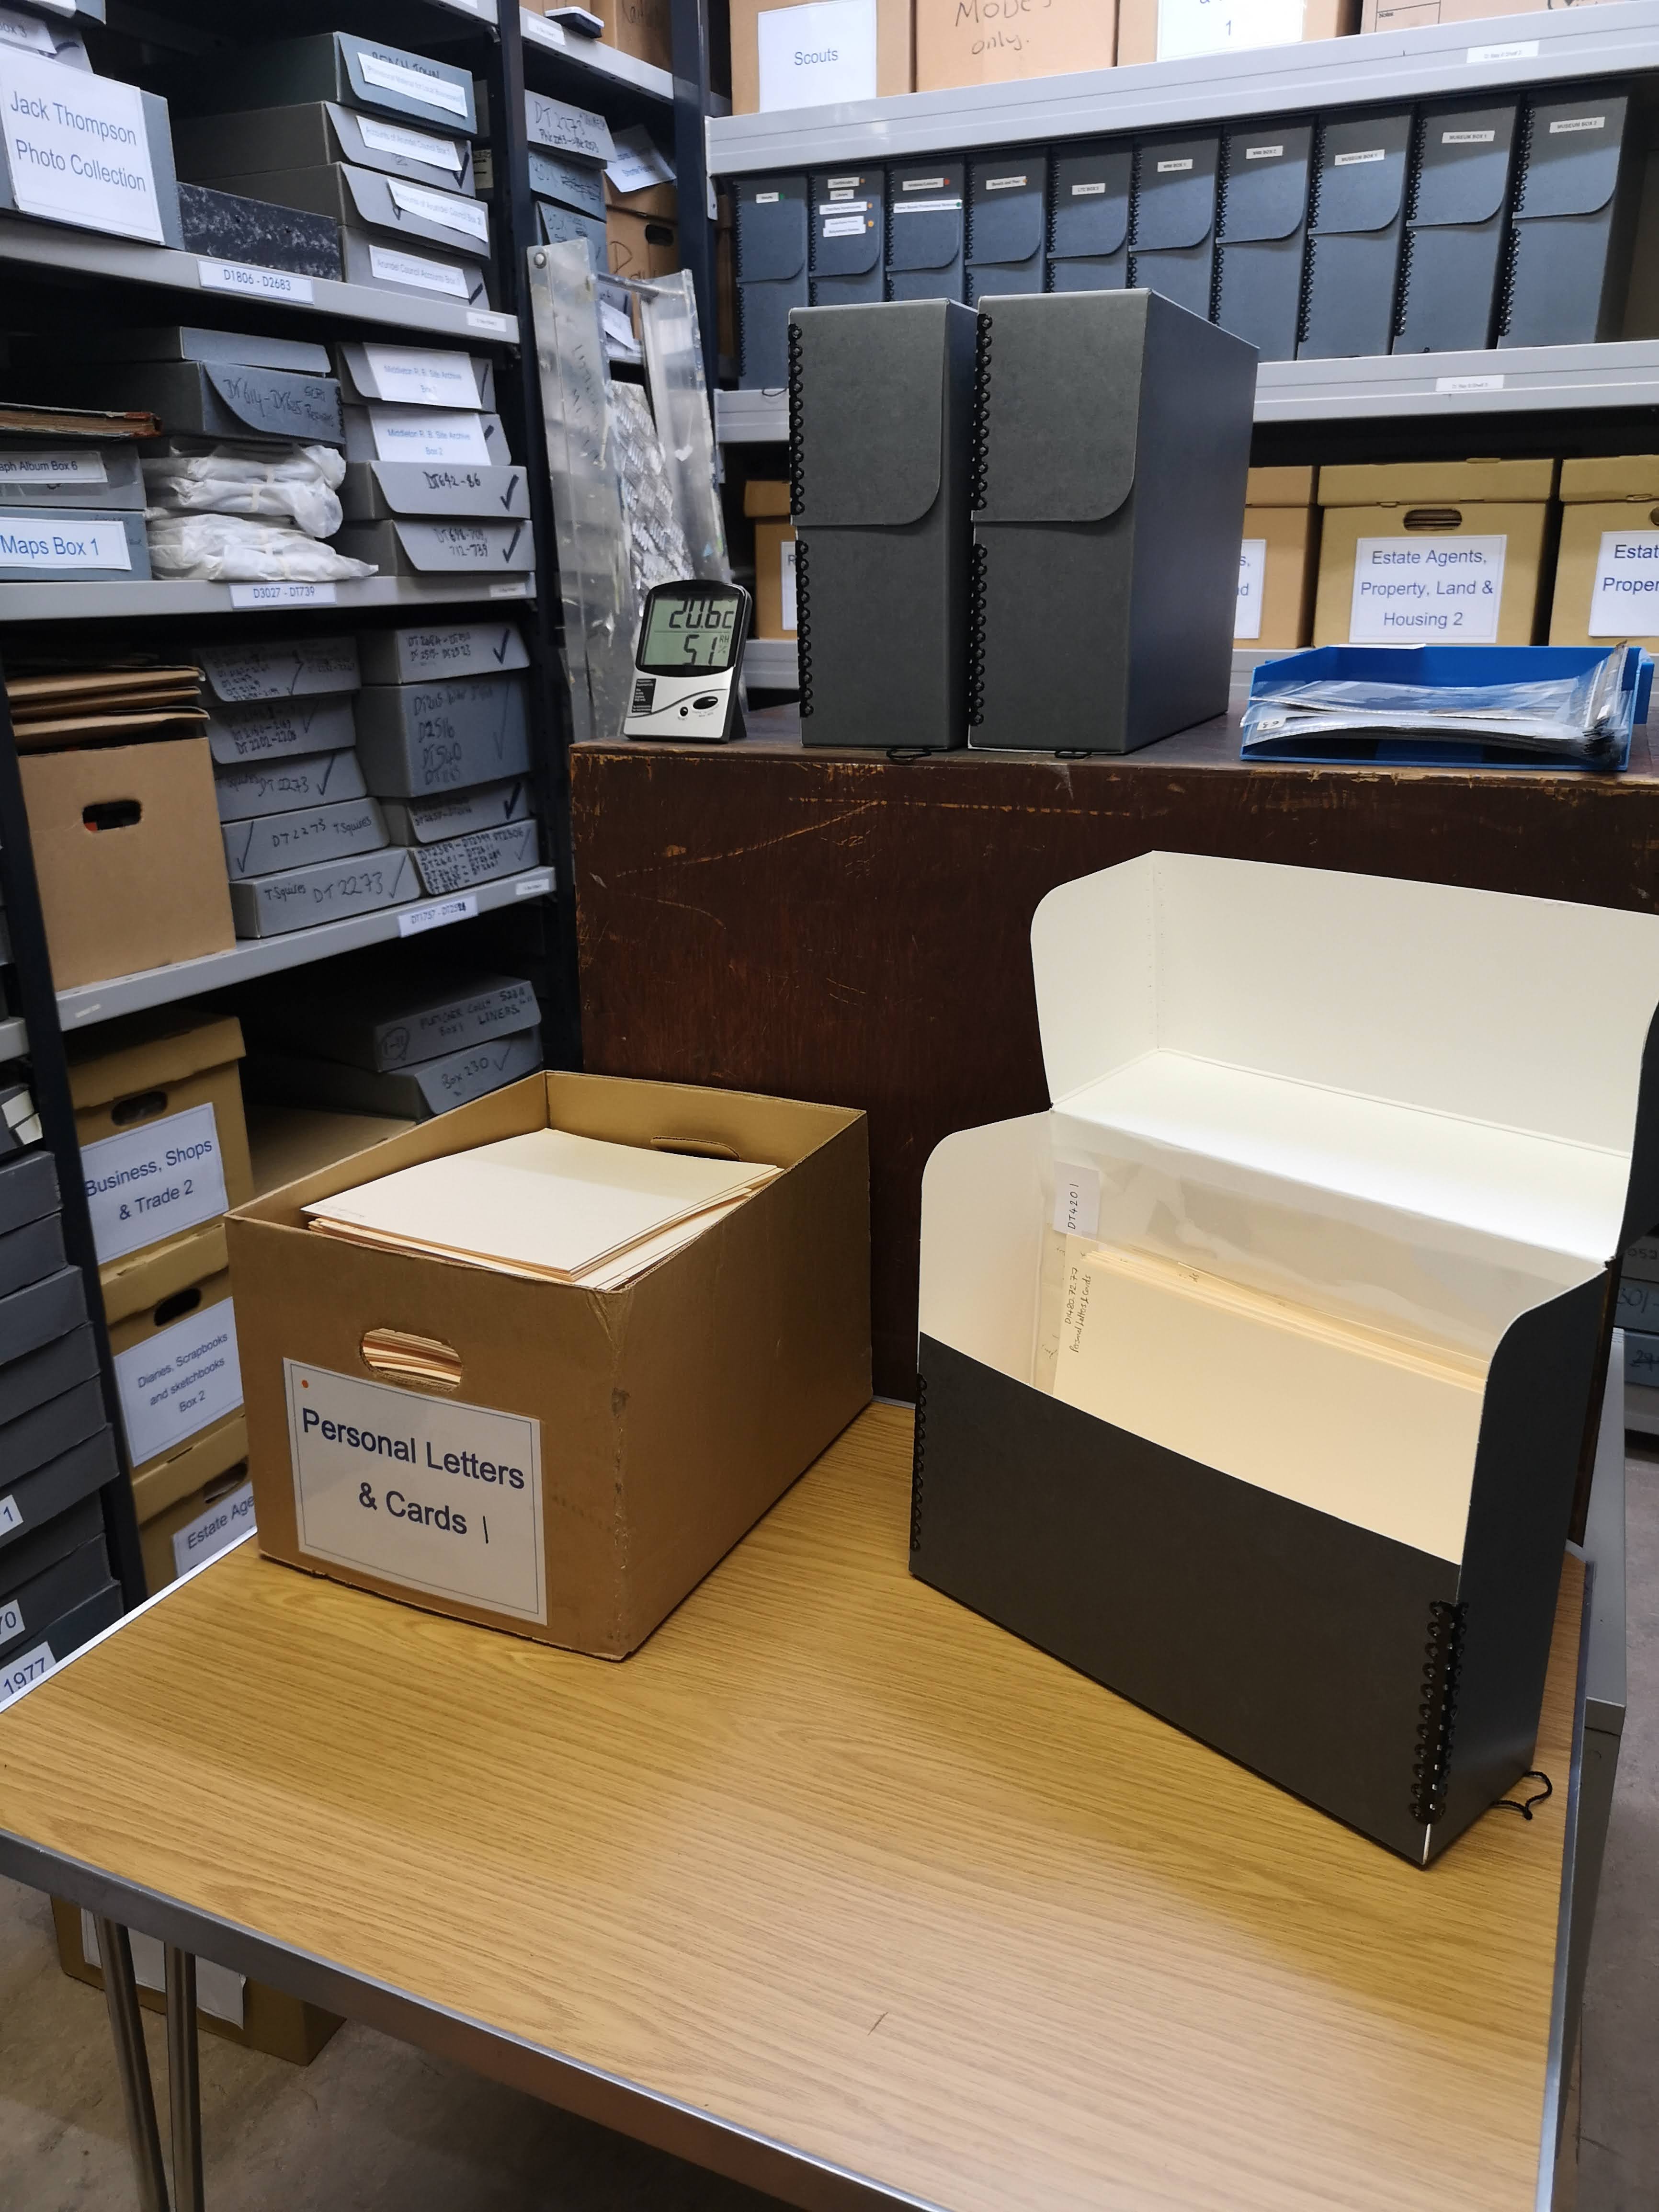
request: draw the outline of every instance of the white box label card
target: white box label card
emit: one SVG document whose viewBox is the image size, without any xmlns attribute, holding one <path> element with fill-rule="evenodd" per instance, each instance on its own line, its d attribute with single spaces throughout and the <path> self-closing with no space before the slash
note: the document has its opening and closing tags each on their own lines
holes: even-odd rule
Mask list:
<svg viewBox="0 0 1659 2212">
<path fill-rule="evenodd" d="M 1356 550 L 1349 642 L 1385 644 L 1428 642 L 1492 643 L 1498 635 L 1507 541 L 1505 536 L 1437 537 L 1360 538 Z"/>
<path fill-rule="evenodd" d="M 314 303 L 314 287 L 312 278 L 290 272 L 201 258 L 198 264 L 199 284 L 206 289 L 242 296 L 307 304 Z"/>
<path fill-rule="evenodd" d="M 0 1498 L 0 1534 L 9 1534 L 23 1525 L 24 1517 L 13 1496 L 9 1494 Z"/>
<path fill-rule="evenodd" d="M 796 540 L 791 538 L 782 543 L 781 548 L 781 628 L 792 633 L 797 629 Z"/>
<path fill-rule="evenodd" d="M 3 1707 L 31 1684 L 44 1679 L 54 1671 L 56 1663 L 49 1644 L 44 1641 L 32 1649 L 0 1662 L 0 1709 Z"/>
<path fill-rule="evenodd" d="M 397 405 L 371 405 L 370 420 L 377 458 L 385 462 L 456 463 L 488 464 L 489 457 L 483 426 L 477 413 L 457 410 L 404 412 Z"/>
<path fill-rule="evenodd" d="M 8 46 L 0 46 L 0 101 L 13 191 L 19 210 L 42 218 L 111 234 L 161 243 L 163 235 L 141 93 L 134 87 Z"/>
<path fill-rule="evenodd" d="M 872 99 L 878 95 L 876 0 L 809 0 L 809 4 L 765 10 L 757 18 L 759 106 L 762 112 Z"/>
<path fill-rule="evenodd" d="M 489 236 L 488 210 L 481 201 L 461 195 L 441 191 L 389 177 L 386 188 L 396 206 L 404 213 L 486 243 Z"/>
<path fill-rule="evenodd" d="M 825 216 L 823 222 L 822 235 L 826 239 L 844 236 L 862 236 L 866 228 L 866 218 L 862 213 L 844 214 L 837 213 Z"/>
<path fill-rule="evenodd" d="M 230 604 L 237 609 L 276 606 L 332 605 L 337 604 L 337 592 L 334 583 L 272 582 L 234 584 L 228 586 Z"/>
<path fill-rule="evenodd" d="M 283 1361 L 299 1542 L 307 1553 L 420 1591 L 545 1624 L 539 1421 Z"/>
<path fill-rule="evenodd" d="M 465 271 L 460 267 L 439 263 L 377 246 L 371 246 L 369 255 L 372 274 L 379 282 L 435 292 L 466 301 L 470 289 Z"/>
<path fill-rule="evenodd" d="M 99 451 L 58 452 L 40 448 L 0 448 L 0 483 L 104 484 L 109 480 L 103 456 Z"/>
<path fill-rule="evenodd" d="M 392 92 L 425 106 L 464 117 L 468 110 L 464 88 L 444 79 L 428 76 L 389 58 L 364 52 L 359 54 L 358 62 L 364 81 L 383 90 Z"/>
<path fill-rule="evenodd" d="M 1304 0 L 1159 0 L 1157 53 L 1160 60 L 1297 42 L 1303 38 Z"/>
<path fill-rule="evenodd" d="M 1608 531 L 1601 535 L 1588 625 L 1589 635 L 1594 638 L 1625 639 L 1659 635 L 1659 530 Z"/>
<path fill-rule="evenodd" d="M 1245 539 L 1241 545 L 1235 629 L 1235 639 L 1253 642 L 1261 639 L 1267 541 Z"/>
<path fill-rule="evenodd" d="M 256 1526 L 252 1483 L 245 1483 L 221 1498 L 172 1536 L 175 1573 L 181 1576 L 214 1557 Z"/>
<path fill-rule="evenodd" d="M 477 892 L 468 892 L 405 911 L 398 918 L 400 937 L 405 938 L 475 917 L 477 912 Z"/>
<path fill-rule="evenodd" d="M 132 563 L 125 528 L 121 522 L 112 520 L 77 520 L 70 513 L 48 523 L 36 517 L 14 522 L 0 509 L 0 566 L 27 568 L 46 574 L 100 569 L 131 571 Z"/>
<path fill-rule="evenodd" d="M 238 1409 L 244 1401 L 233 1304 L 228 1298 L 199 1310 L 119 1353 L 113 1361 L 130 1452 L 136 1467 L 176 1449 L 191 1436 Z"/>
<path fill-rule="evenodd" d="M 429 350 L 368 343 L 362 349 L 382 401 L 447 410 L 477 410 L 481 404 L 477 379 L 471 357 L 464 352 Z M 386 418 L 376 415 L 376 425 Z"/>
<path fill-rule="evenodd" d="M 204 1103 L 83 1146 L 82 1162 L 97 1259 L 103 1263 L 215 1218 L 228 1210 L 223 1163 L 213 1106 Z"/>
<path fill-rule="evenodd" d="M 0 1644 L 22 1635 L 26 1626 L 24 1613 L 18 1600 L 15 1597 L 0 1598 Z"/>
<path fill-rule="evenodd" d="M 456 141 L 395 125 L 362 114 L 355 118 L 362 141 L 371 149 L 460 174 L 464 168 L 464 156 Z"/>
</svg>

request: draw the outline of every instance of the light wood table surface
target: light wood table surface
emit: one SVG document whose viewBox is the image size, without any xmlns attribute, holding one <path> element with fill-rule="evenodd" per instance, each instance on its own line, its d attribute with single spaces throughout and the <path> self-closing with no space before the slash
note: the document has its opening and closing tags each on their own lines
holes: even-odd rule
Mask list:
<svg viewBox="0 0 1659 2212">
<path fill-rule="evenodd" d="M 909 1415 L 872 1407 L 639 1653 L 618 1665 L 572 1656 L 347 1589 L 237 1550 L 165 1596 L 0 1717 L 0 1864 L 143 1929 L 393 2031 L 809 2207 L 921 2202 L 960 2212 L 1079 2207 L 1096 2212 L 1526 2212 L 1539 2192 L 1583 1577 L 1569 1559 L 1537 1759 L 1557 1786 L 1531 1822 L 1496 1809 L 1428 1871 L 1416 1870 L 911 1579 L 907 1570 Z"/>
</svg>

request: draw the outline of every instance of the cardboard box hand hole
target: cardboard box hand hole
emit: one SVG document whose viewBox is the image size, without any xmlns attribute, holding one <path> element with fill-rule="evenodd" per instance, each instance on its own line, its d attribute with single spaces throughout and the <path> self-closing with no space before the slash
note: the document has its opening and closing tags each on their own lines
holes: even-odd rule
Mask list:
<svg viewBox="0 0 1659 2212">
<path fill-rule="evenodd" d="M 366 1330 L 359 1348 L 362 1364 L 370 1374 L 417 1381 L 436 1389 L 459 1391 L 464 1379 L 459 1355 L 449 1346 L 437 1340 L 387 1328 Z"/>
</svg>

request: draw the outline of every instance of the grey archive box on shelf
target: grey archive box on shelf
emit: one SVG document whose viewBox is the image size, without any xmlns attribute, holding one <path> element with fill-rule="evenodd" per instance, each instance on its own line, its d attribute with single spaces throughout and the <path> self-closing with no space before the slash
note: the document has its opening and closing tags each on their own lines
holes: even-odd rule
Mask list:
<svg viewBox="0 0 1659 2212">
<path fill-rule="evenodd" d="M 85 1498 L 53 1519 L 40 1525 L 10 1546 L 0 1558 L 0 1595 L 18 1588 L 49 1567 L 103 1535 L 103 1519 L 97 1499 Z"/>
<path fill-rule="evenodd" d="M 957 160 L 890 167 L 888 175 L 887 297 L 893 301 L 964 301 L 965 164 Z"/>
<path fill-rule="evenodd" d="M 359 755 L 369 789 L 378 796 L 406 799 L 428 797 L 527 773 L 530 764 L 526 687 L 522 677 L 454 678 L 430 683 L 367 687 L 359 696 Z"/>
<path fill-rule="evenodd" d="M 20 1476 L 0 1474 L 0 1559 L 7 1548 L 37 1527 L 117 1478 L 119 1471 L 111 1430 L 107 1427 L 58 1457 Z"/>
<path fill-rule="evenodd" d="M 363 680 L 375 685 L 510 672 L 528 667 L 528 653 L 521 633 L 512 622 L 476 621 L 432 623 L 362 633 L 358 641 Z"/>
<path fill-rule="evenodd" d="M 395 843 L 426 846 L 443 843 L 525 821 L 534 812 L 532 792 L 527 777 L 516 776 L 433 799 L 385 801 L 382 807 L 389 838 Z"/>
<path fill-rule="evenodd" d="M 0 1360 L 0 1428 L 97 1374 L 96 1352 L 89 1326 L 83 1323 L 17 1357 Z"/>
<path fill-rule="evenodd" d="M 338 282 L 343 270 L 338 225 L 331 218 L 255 197 L 187 182 L 179 186 L 180 222 L 185 251 L 248 265 Z"/>
<path fill-rule="evenodd" d="M 605 211 L 604 171 L 587 161 L 532 149 L 527 149 L 530 186 L 533 197 L 586 215 L 604 225 Z"/>
<path fill-rule="evenodd" d="M 1412 164 L 1394 351 L 1399 353 L 1486 349 L 1494 343 L 1505 246 L 1511 167 L 1517 128 L 1517 102 L 1460 102 L 1427 107 L 1419 115 Z"/>
<path fill-rule="evenodd" d="M 458 425 L 454 418 L 459 410 L 399 404 L 380 405 L 373 413 L 369 406 L 346 404 L 343 409 L 345 455 L 348 462 L 382 460 L 472 465 L 477 460 L 477 443 L 481 440 L 485 465 L 507 465 L 512 456 L 500 415 L 490 412 L 473 415 L 468 422 Z"/>
<path fill-rule="evenodd" d="M 417 843 L 410 848 L 423 889 L 431 896 L 448 895 L 535 867 L 539 860 L 539 832 L 535 818 L 526 817 L 434 844 Z"/>
<path fill-rule="evenodd" d="M 809 303 L 808 181 L 805 174 L 740 179 L 736 190 L 734 223 L 741 389 L 781 389 L 788 379 L 787 330 L 791 311 Z"/>
<path fill-rule="evenodd" d="M 0 507 L 0 580 L 50 582 L 129 581 L 148 580 L 152 573 L 142 510 Z"/>
<path fill-rule="evenodd" d="M 969 499 L 975 322 L 971 310 L 948 301 L 798 310 L 791 318 L 791 456 L 803 743 L 809 746 L 945 749 L 962 744 L 965 735 Z"/>
<path fill-rule="evenodd" d="M 290 102 L 337 101 L 358 109 L 459 133 L 470 138 L 478 134 L 471 74 L 415 52 L 343 31 L 331 32 L 194 58 L 179 73 L 174 98 L 180 107 L 202 112 L 240 107 L 261 111 Z"/>
<path fill-rule="evenodd" d="M 183 245 L 167 102 L 153 93 L 139 91 L 161 245 L 176 249 Z M 15 155 L 9 134 L 0 134 L 0 211 L 20 214 L 27 221 L 40 220 L 61 228 L 52 217 L 37 216 L 20 206 L 11 167 Z M 148 221 L 147 205 L 142 211 Z"/>
<path fill-rule="evenodd" d="M 1310 122 L 1271 122 L 1233 127 L 1223 137 L 1218 228 L 1215 322 L 1255 348 L 1260 360 L 1294 359 L 1301 303 L 1314 129 Z"/>
<path fill-rule="evenodd" d="M 977 748 L 1127 752 L 1226 710 L 1255 380 L 1255 354 L 1247 344 L 1148 290 L 1136 291 L 986 301 L 981 310 L 977 381 L 969 744 Z"/>
<path fill-rule="evenodd" d="M 123 364 L 90 363 L 79 369 L 67 365 L 58 373 L 64 404 L 146 410 L 158 414 L 167 433 L 220 439 L 275 438 L 341 445 L 344 436 L 339 386 L 333 379 L 227 362 L 146 361 Z"/>
<path fill-rule="evenodd" d="M 882 169 L 842 169 L 815 173 L 810 177 L 811 304 L 817 306 L 868 304 L 882 301 L 884 285 L 885 173 Z"/>
<path fill-rule="evenodd" d="M 85 1379 L 9 1420 L 0 1431 L 0 1462 L 14 1476 L 30 1472 L 94 1436 L 106 1425 L 101 1387 L 97 1378 Z"/>
<path fill-rule="evenodd" d="M 100 1531 L 87 1542 L 0 1595 L 0 1675 L 22 1649 L 72 1610 L 104 1592 L 112 1582 L 105 1542 Z"/>
<path fill-rule="evenodd" d="M 230 702 L 210 696 L 207 702 L 209 748 L 216 770 L 342 750 L 355 744 L 354 694 L 340 693 Z"/>
<path fill-rule="evenodd" d="M 1217 180 L 1220 140 L 1215 132 L 1145 141 L 1136 147 L 1129 270 L 1130 286 L 1152 290 L 1198 316 L 1209 317 L 1215 255 Z"/>
<path fill-rule="evenodd" d="M 1048 162 L 1044 154 L 1026 152 L 979 158 L 969 163 L 965 248 L 969 304 L 989 294 L 1041 293 L 1044 289 Z"/>
<path fill-rule="evenodd" d="M 1498 346 L 1601 343 L 1621 336 L 1645 165 L 1642 124 L 1626 85 L 1585 87 L 1571 94 L 1540 94 L 1528 100 L 1516 179 Z"/>
<path fill-rule="evenodd" d="M 258 1050 L 324 1057 L 371 1073 L 392 1073 L 538 1025 L 540 1013 L 533 988 L 526 979 L 443 968 L 440 964 L 412 981 L 408 971 L 380 968 L 343 987 L 324 976 L 315 988 L 296 989 L 262 1008 L 256 1025 Z"/>
<path fill-rule="evenodd" d="M 349 522 L 376 522 L 396 518 L 447 517 L 520 520 L 529 516 L 526 472 L 520 467 L 377 461 L 349 461 L 340 493 L 343 514 Z"/>
<path fill-rule="evenodd" d="M 215 789 L 220 818 L 224 824 L 363 797 L 366 788 L 354 749 L 347 749 L 229 767 L 215 765 Z"/>
<path fill-rule="evenodd" d="M 406 849 L 389 848 L 368 854 L 318 862 L 229 884 L 233 917 L 238 938 L 270 938 L 322 923 L 372 912 L 417 896 L 420 886 Z"/>
<path fill-rule="evenodd" d="M 1342 358 L 1385 354 L 1392 343 L 1413 115 L 1407 107 L 1354 117 L 1344 114 L 1322 119 L 1316 132 L 1302 326 L 1297 350 L 1299 358 Z"/>
<path fill-rule="evenodd" d="M 142 509 L 147 501 L 137 450 L 132 444 L 97 447 L 73 447 L 65 442 L 29 447 L 0 444 L 0 509 L 18 507 L 112 510 Z"/>
<path fill-rule="evenodd" d="M 232 176 L 252 178 L 266 171 L 289 171 L 340 161 L 466 194 L 474 191 L 472 147 L 468 138 L 368 117 L 331 100 L 209 116 L 173 118 L 175 156 L 183 176 L 212 185 Z"/>
<path fill-rule="evenodd" d="M 225 823 L 222 831 L 228 878 L 231 882 L 267 875 L 323 860 L 380 850 L 389 842 L 377 801 L 367 796 L 297 808 Z"/>
<path fill-rule="evenodd" d="M 336 1111 L 425 1120 L 475 1100 L 538 1071 L 543 1064 L 539 1028 L 532 1025 L 514 1035 L 497 1036 L 427 1061 L 377 1073 L 337 1062 L 303 1059 L 259 1059 L 250 1073 L 262 1096 L 276 1100 Z"/>
<path fill-rule="evenodd" d="M 1133 168 L 1133 147 L 1127 141 L 1055 152 L 1052 161 L 1052 191 L 1048 239 L 1049 291 L 1064 292 L 1125 289 L 1128 282 L 1128 240 Z"/>
<path fill-rule="evenodd" d="M 527 520 L 394 520 L 346 525 L 334 541 L 343 554 L 371 562 L 382 574 L 526 574 L 533 565 L 533 541 Z"/>
<path fill-rule="evenodd" d="M 225 189 L 312 212 L 338 224 L 343 252 L 351 238 L 429 246 L 470 260 L 486 261 L 490 250 L 488 204 L 471 195 L 343 163 L 303 169 L 230 176 L 223 180 Z"/>
<path fill-rule="evenodd" d="M 562 204 L 539 200 L 536 203 L 538 234 L 543 244 L 559 245 L 575 240 L 586 243 L 590 250 L 590 264 L 596 271 L 608 269 L 608 235 L 604 217 L 597 217 Z"/>
<path fill-rule="evenodd" d="M 328 378 L 332 371 L 327 347 L 308 341 L 203 326 L 167 325 L 94 330 L 76 334 L 72 353 L 65 354 L 60 342 L 45 356 L 59 362 L 95 360 L 123 362 L 193 362 L 275 370 L 313 378 Z"/>
<path fill-rule="evenodd" d="M 24 1359 L 84 1324 L 88 1319 L 83 1284 L 79 1270 L 64 1266 L 22 1288 L 0 1296 L 0 1374 L 8 1371 L 10 1363 Z"/>
</svg>

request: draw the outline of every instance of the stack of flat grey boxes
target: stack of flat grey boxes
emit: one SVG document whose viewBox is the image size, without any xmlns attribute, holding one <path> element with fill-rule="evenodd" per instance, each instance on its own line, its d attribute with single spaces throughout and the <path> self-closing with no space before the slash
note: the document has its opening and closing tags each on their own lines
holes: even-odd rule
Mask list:
<svg viewBox="0 0 1659 2212">
<path fill-rule="evenodd" d="M 609 268 L 605 215 L 605 167 L 616 155 L 609 125 L 602 116 L 538 94 L 527 94 L 526 113 L 530 187 L 537 204 L 538 232 L 544 243 L 556 244 L 579 238 L 588 244 L 592 268 L 602 276 Z"/>
<path fill-rule="evenodd" d="M 468 968 L 450 961 L 422 961 L 417 970 L 394 958 L 368 953 L 316 974 L 295 975 L 272 989 L 250 1022 L 253 1048 L 246 1073 L 251 1093 L 266 1102 L 319 1109 L 426 1120 L 534 1073 L 542 1065 L 538 1001 L 528 979 Z"/>
<path fill-rule="evenodd" d="M 131 443 L 81 444 L 56 440 L 38 444 L 0 442 L 0 582 L 121 582 L 149 580 L 152 574 L 143 517 L 145 494 L 137 448 Z"/>
<path fill-rule="evenodd" d="M 354 708 L 362 680 L 355 638 L 346 635 L 204 647 L 198 651 L 235 930 L 240 938 L 265 938 L 376 910 L 417 896 L 420 885 L 406 850 L 392 843 L 381 810 L 368 792 L 357 751 Z"/>
<path fill-rule="evenodd" d="M 120 1473 L 105 1407 L 82 1273 L 65 1262 L 55 1165 L 50 1154 L 36 1147 L 0 1161 L 0 1707 L 119 1616 L 122 1595 L 110 1571 L 99 1491 Z"/>
<path fill-rule="evenodd" d="M 181 174 L 227 191 L 327 216 L 338 224 L 346 282 L 488 307 L 489 210 L 475 191 L 472 146 L 478 127 L 472 81 L 467 71 L 344 30 L 193 59 L 175 94 L 175 143 Z"/>
<path fill-rule="evenodd" d="M 515 625 L 496 620 L 366 632 L 358 639 L 365 683 L 357 707 L 358 745 L 368 787 L 380 801 L 389 836 L 404 853 L 428 896 L 450 896 L 537 866 L 540 850 L 531 787 L 526 646 Z"/>
<path fill-rule="evenodd" d="M 526 471 L 512 459 L 495 402 L 494 363 L 486 357 L 430 347 L 410 347 L 370 341 L 337 343 L 334 359 L 343 397 L 347 473 L 340 492 L 346 525 L 337 541 L 343 554 L 372 563 L 382 575 L 440 578 L 473 574 L 495 579 L 501 596 L 527 592 L 534 564 Z"/>
</svg>

